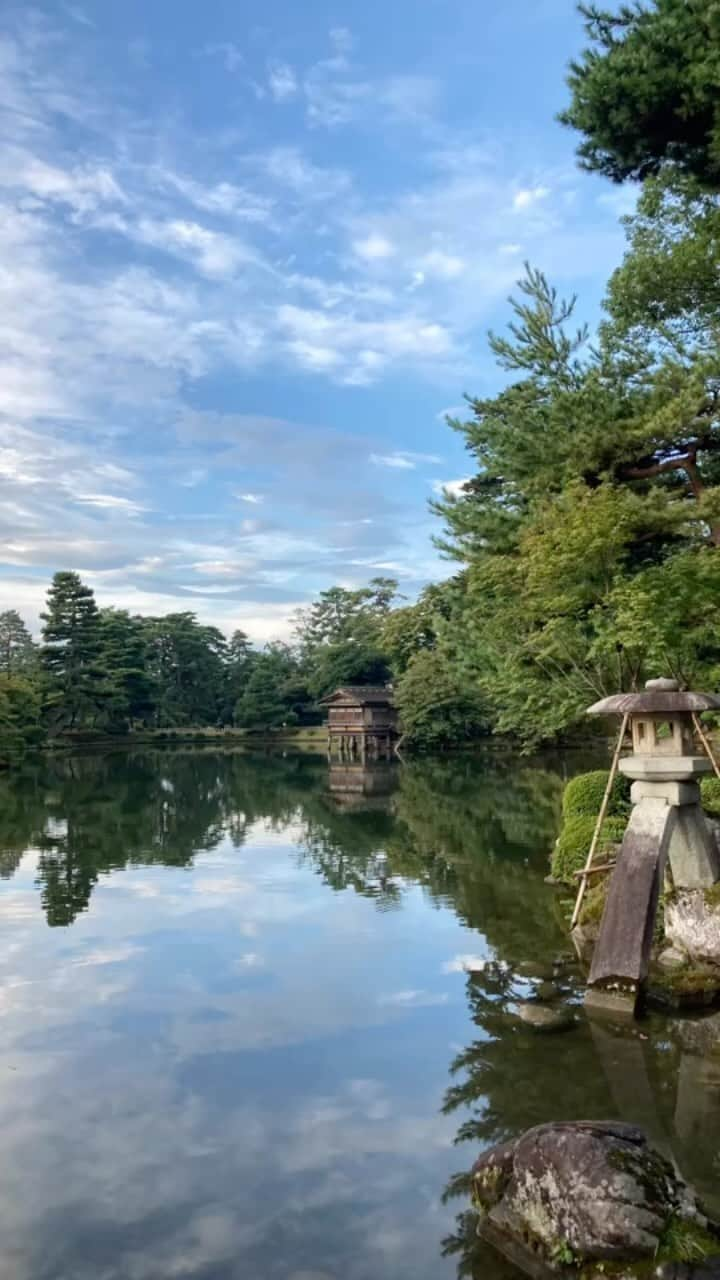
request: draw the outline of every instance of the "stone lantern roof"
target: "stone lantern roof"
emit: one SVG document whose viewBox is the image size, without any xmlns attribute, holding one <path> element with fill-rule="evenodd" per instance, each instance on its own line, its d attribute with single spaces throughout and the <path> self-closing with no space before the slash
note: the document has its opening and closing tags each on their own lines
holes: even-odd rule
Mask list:
<svg viewBox="0 0 720 1280">
<path fill-rule="evenodd" d="M 663 714 L 684 712 L 689 713 L 720 709 L 720 696 L 696 692 L 646 688 L 644 692 L 615 694 L 598 701 L 589 708 L 587 713 L 593 715 L 622 715 Z"/>
</svg>

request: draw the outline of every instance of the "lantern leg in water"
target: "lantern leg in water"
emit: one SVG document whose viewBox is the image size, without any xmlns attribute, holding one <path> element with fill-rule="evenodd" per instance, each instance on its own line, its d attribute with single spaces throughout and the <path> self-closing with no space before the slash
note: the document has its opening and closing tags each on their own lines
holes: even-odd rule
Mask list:
<svg viewBox="0 0 720 1280">
<path fill-rule="evenodd" d="M 633 1016 L 648 972 L 658 900 L 671 841 L 677 821 L 677 810 L 662 800 L 644 799 L 634 806 L 623 841 L 619 858 L 612 875 L 598 938 L 594 952 L 585 1002 L 588 1009 Z"/>
</svg>

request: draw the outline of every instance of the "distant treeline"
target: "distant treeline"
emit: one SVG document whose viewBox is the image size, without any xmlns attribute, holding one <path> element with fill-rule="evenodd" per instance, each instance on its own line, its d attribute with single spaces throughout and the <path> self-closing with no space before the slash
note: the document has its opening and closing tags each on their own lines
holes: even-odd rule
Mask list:
<svg viewBox="0 0 720 1280">
<path fill-rule="evenodd" d="M 98 608 L 92 589 L 74 572 L 56 573 L 48 592 L 40 642 L 35 643 L 20 615 L 14 609 L 0 614 L 0 755 L 8 761 L 42 742 L 104 734 L 121 735 L 146 730 L 237 727 L 250 731 L 274 731 L 286 726 L 319 724 L 322 718 L 320 699 L 341 684 L 384 683 L 406 665 L 411 635 L 400 618 L 410 611 L 395 608 L 397 582 L 379 577 L 360 590 L 333 587 L 296 615 L 293 641 L 255 648 L 241 629 L 228 638 L 218 628 L 201 623 L 191 611 L 144 618 L 114 607 Z M 460 724 L 454 720 L 448 733 L 447 707 L 445 738 L 457 738 Z M 411 642 L 422 647 L 432 643 L 429 630 Z M 481 726 L 467 720 L 465 737 Z"/>
</svg>

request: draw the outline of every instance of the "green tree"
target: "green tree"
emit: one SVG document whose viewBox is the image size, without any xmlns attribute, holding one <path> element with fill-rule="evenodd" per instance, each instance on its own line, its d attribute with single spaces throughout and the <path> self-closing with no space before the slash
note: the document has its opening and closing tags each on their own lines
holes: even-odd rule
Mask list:
<svg viewBox="0 0 720 1280">
<path fill-rule="evenodd" d="M 44 707 L 52 730 L 95 726 L 108 697 L 108 674 L 101 661 L 102 640 L 99 614 L 92 589 L 83 584 L 77 573 L 67 571 L 55 573 L 47 598 L 47 609 L 41 616 L 43 620 L 43 639 L 40 656 L 44 682 Z"/>
<path fill-rule="evenodd" d="M 0 674 L 0 761 L 6 764 L 14 762 L 42 740 L 41 711 L 40 693 L 37 683 L 22 676 Z"/>
<path fill-rule="evenodd" d="M 25 624 L 17 611 L 12 609 L 0 612 L 0 672 L 6 675 L 28 674 L 36 665 L 37 657 L 37 649 Z"/>
<path fill-rule="evenodd" d="M 100 610 L 101 648 L 101 661 L 107 672 L 108 690 L 106 705 L 106 715 L 110 726 L 126 729 L 149 720 L 154 710 L 153 683 L 147 671 L 148 654 L 147 628 L 142 618 L 131 616 L 128 611 L 111 608 Z"/>
<path fill-rule="evenodd" d="M 633 340 L 651 356 L 657 351 L 680 359 L 699 354 L 711 357 L 715 369 L 720 335 L 720 279 L 717 268 L 720 239 L 720 210 L 716 196 L 702 189 L 696 181 L 671 170 L 645 182 L 635 213 L 624 219 L 629 247 L 621 266 L 613 273 L 608 286 L 606 308 L 610 318 L 609 337 Z"/>
<path fill-rule="evenodd" d="M 270 645 L 254 659 L 248 681 L 235 709 L 235 721 L 238 726 L 253 730 L 272 730 L 295 722 L 297 715 L 290 703 L 289 688 L 296 675 L 294 662 L 288 648 L 283 645 Z"/>
<path fill-rule="evenodd" d="M 401 729 L 408 744 L 423 750 L 429 750 L 471 740 L 489 731 L 489 715 L 483 703 L 477 683 L 464 680 L 459 672 L 449 664 L 444 654 L 437 650 L 420 650 L 410 661 L 395 688 L 395 701 L 399 712 Z"/>
<path fill-rule="evenodd" d="M 701 613 L 715 623 L 714 550 L 720 540 L 720 493 L 715 458 L 719 442 L 714 383 L 708 376 L 706 354 L 663 354 L 654 343 L 633 338 L 628 344 L 609 320 L 597 350 L 586 350 L 584 330 L 567 333 L 574 305 L 560 301 L 539 272 L 528 272 L 507 338 L 491 337 L 491 346 L 503 367 L 521 376 L 494 397 L 472 402 L 473 420 L 456 424 L 477 462 L 477 476 L 460 496 L 436 505 L 446 520 L 445 550 L 468 566 L 450 623 L 440 628 L 440 647 L 466 682 L 476 685 L 492 710 L 495 726 L 530 743 L 558 735 L 581 717 L 585 705 L 615 688 L 631 687 L 661 666 L 690 679 L 712 676 L 719 653 Z M 701 592 L 688 616 L 693 625 L 682 629 L 677 610 L 658 607 L 664 592 L 678 592 L 684 574 Z M 655 605 L 652 616 L 642 614 L 651 598 Z"/>
<path fill-rule="evenodd" d="M 397 597 L 397 582 L 393 579 L 379 577 L 372 580 L 367 587 L 351 590 L 337 586 L 321 593 L 317 601 L 296 615 L 296 635 L 301 662 L 306 673 L 308 689 L 315 698 L 320 698 L 341 684 L 385 683 L 391 671 L 383 644 L 383 627 L 390 614 L 392 602 Z"/>
<path fill-rule="evenodd" d="M 248 681 L 255 656 L 250 640 L 243 630 L 236 628 L 230 639 L 227 650 L 222 717 L 223 724 L 232 724 L 234 719 L 234 711 Z"/>
<path fill-rule="evenodd" d="M 221 719 L 225 697 L 227 642 L 218 628 L 201 624 L 193 612 L 182 612 L 147 620 L 146 631 L 150 674 L 155 688 L 155 717 L 157 726 L 217 725 Z"/>
<path fill-rule="evenodd" d="M 616 13 L 587 4 L 580 5 L 591 44 L 580 59 L 571 64 L 568 81 L 572 97 L 560 120 L 585 135 L 578 152 L 582 166 L 618 181 L 647 178 L 669 163 L 713 189 L 720 187 L 720 81 L 717 52 L 720 41 L 720 11 L 715 0 L 654 0 L 649 4 L 622 4 Z"/>
</svg>

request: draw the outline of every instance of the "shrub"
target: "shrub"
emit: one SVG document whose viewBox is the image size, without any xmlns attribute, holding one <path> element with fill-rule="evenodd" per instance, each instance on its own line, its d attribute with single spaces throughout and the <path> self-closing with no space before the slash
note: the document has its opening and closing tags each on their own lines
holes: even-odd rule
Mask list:
<svg viewBox="0 0 720 1280">
<path fill-rule="evenodd" d="M 714 817 L 720 818 L 720 778 L 714 777 L 705 777 L 701 783 L 701 800 L 704 810 L 709 814 Z"/>
<path fill-rule="evenodd" d="M 576 776 L 566 786 L 563 796 L 563 815 L 565 819 L 582 816 L 596 819 L 600 810 L 609 774 L 608 770 L 597 770 Z M 614 781 L 608 808 L 608 816 L 623 817 L 629 815 L 630 782 L 623 775 L 618 773 Z"/>
<path fill-rule="evenodd" d="M 553 876 L 558 880 L 567 883 L 574 883 L 573 872 L 583 869 L 590 847 L 597 817 L 597 813 L 593 814 L 576 814 L 566 818 L 553 853 L 551 867 Z M 606 851 L 610 845 L 621 841 L 625 830 L 626 822 L 624 817 L 615 815 L 606 818 L 601 829 L 596 852 Z"/>
</svg>

